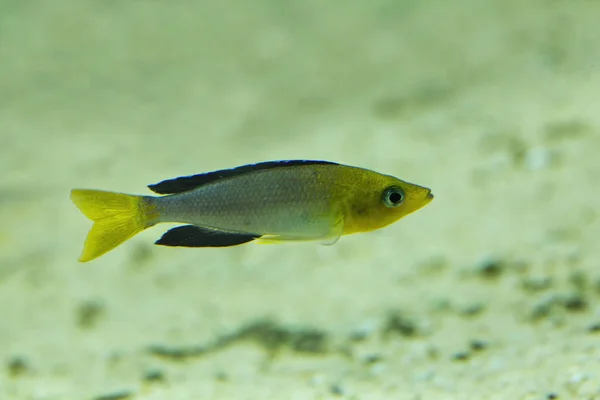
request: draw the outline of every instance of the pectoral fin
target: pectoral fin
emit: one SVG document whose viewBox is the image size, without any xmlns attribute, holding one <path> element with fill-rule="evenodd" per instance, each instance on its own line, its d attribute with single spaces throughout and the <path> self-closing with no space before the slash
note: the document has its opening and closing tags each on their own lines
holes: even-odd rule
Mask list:
<svg viewBox="0 0 600 400">
<path fill-rule="evenodd" d="M 329 234 L 324 237 L 320 239 L 320 243 L 327 246 L 334 245 L 339 240 L 343 233 L 344 222 L 342 214 L 335 221 L 331 228 Z"/>
<path fill-rule="evenodd" d="M 192 225 L 186 225 L 173 228 L 166 232 L 155 244 L 160 245 L 178 247 L 223 247 L 239 245 L 254 240 L 261 236 L 252 234 L 238 233 L 234 233 L 210 229 Z"/>
</svg>

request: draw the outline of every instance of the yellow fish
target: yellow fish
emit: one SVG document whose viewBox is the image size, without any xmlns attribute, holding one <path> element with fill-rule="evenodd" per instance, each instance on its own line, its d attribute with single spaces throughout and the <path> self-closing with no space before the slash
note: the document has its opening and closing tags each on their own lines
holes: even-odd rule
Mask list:
<svg viewBox="0 0 600 400">
<path fill-rule="evenodd" d="M 166 196 L 144 196 L 85 189 L 72 189 L 71 200 L 94 223 L 88 235 L 79 261 L 86 262 L 101 256 L 140 232 L 159 223 L 180 223 L 187 224 L 170 229 L 155 243 L 159 245 L 190 247 L 220 247 L 237 245 L 253 241 L 261 243 L 278 243 L 286 241 L 316 241 L 326 244 L 333 244 L 343 235 L 375 230 L 388 225 L 428 204 L 434 198 L 430 189 L 366 169 L 325 161 L 292 160 L 266 162 L 163 181 L 148 187 L 154 192 Z"/>
</svg>

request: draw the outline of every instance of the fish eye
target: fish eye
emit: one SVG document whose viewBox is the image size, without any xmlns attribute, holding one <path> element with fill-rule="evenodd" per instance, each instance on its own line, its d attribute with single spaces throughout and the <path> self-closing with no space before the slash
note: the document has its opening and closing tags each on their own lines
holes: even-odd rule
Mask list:
<svg viewBox="0 0 600 400">
<path fill-rule="evenodd" d="M 390 208 L 398 206 L 402 203 L 405 197 L 404 192 L 401 188 L 393 186 L 389 188 L 384 191 L 382 200 L 386 206 Z"/>
</svg>

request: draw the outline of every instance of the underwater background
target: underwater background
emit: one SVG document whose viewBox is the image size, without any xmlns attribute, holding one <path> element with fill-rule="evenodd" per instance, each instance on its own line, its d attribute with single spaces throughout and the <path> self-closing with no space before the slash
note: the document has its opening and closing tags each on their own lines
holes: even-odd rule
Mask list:
<svg viewBox="0 0 600 400">
<path fill-rule="evenodd" d="M 251 2 L 62 0 L 53 2 L 0 0 L 0 399 L 547 399 L 600 399 L 600 189 L 600 2 L 591 0 L 454 0 L 290 1 L 256 0 Z M 371 169 L 432 188 L 436 198 L 430 205 L 381 231 L 344 237 L 334 246 L 295 244 L 208 249 L 167 249 L 152 245 L 166 226 L 153 227 L 89 265 L 77 262 L 90 223 L 68 199 L 71 188 L 84 187 L 149 195 L 146 185 L 170 178 L 268 160 L 327 159 Z"/>
</svg>

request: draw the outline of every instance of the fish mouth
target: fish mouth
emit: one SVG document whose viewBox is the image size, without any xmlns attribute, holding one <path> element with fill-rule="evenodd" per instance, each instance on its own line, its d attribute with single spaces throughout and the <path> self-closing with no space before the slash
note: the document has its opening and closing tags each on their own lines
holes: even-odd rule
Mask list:
<svg viewBox="0 0 600 400">
<path fill-rule="evenodd" d="M 427 201 L 429 202 L 433 200 L 434 198 L 434 196 L 430 189 L 427 193 L 426 198 Z"/>
</svg>

